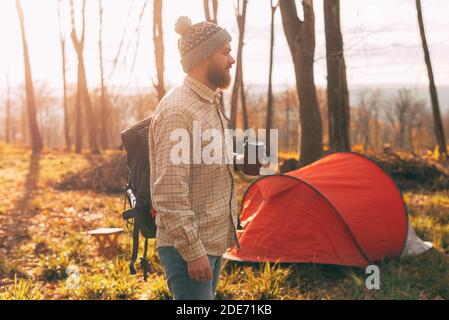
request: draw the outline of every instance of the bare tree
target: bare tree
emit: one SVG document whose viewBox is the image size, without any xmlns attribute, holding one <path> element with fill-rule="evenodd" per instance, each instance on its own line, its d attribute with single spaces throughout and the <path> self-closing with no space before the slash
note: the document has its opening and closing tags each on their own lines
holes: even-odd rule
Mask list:
<svg viewBox="0 0 449 320">
<path fill-rule="evenodd" d="M 403 149 L 407 149 L 413 152 L 415 143 L 414 141 L 415 137 L 414 133 L 418 128 L 422 131 L 426 116 L 426 113 L 424 109 L 424 102 L 416 100 L 411 91 L 406 89 L 401 89 L 398 93 L 397 97 L 392 106 L 385 109 L 385 115 L 396 138 L 398 148 Z"/>
<path fill-rule="evenodd" d="M 126 22 L 123 28 L 122 27 L 122 32 L 117 50 L 117 51 L 113 60 L 111 69 L 107 78 L 107 82 L 108 84 L 111 80 L 118 65 L 119 60 L 124 44 L 125 37 L 127 33 L 128 28 L 131 24 L 131 18 L 134 7 L 135 1 L 133 1 L 129 9 Z M 145 9 L 147 3 L 145 1 L 144 6 Z"/>
<path fill-rule="evenodd" d="M 372 111 L 372 117 L 373 129 L 374 133 L 373 134 L 374 138 L 373 145 L 374 150 L 379 150 L 380 131 L 379 116 L 379 110 L 378 108 L 374 108 Z"/>
<path fill-rule="evenodd" d="M 25 77 L 26 93 L 27 105 L 28 121 L 31 138 L 32 146 L 32 150 L 33 154 L 40 153 L 43 147 L 43 144 L 38 125 L 36 115 L 36 106 L 35 102 L 34 91 L 31 68 L 31 62 L 30 64 L 28 45 L 26 39 L 25 29 L 24 24 L 24 17 L 22 8 L 19 0 L 16 0 L 16 7 L 18 15 L 22 39 L 24 61 Z"/>
<path fill-rule="evenodd" d="M 217 24 L 218 22 L 218 0 L 203 0 L 203 6 L 205 14 L 206 21 L 208 21 Z M 224 106 L 224 97 L 222 94 L 220 98 L 220 103 L 222 107 L 223 111 L 225 109 Z M 210 2 L 212 2 L 212 11 L 211 13 Z"/>
<path fill-rule="evenodd" d="M 299 97 L 300 111 L 301 137 L 300 156 L 300 165 L 306 165 L 320 158 L 322 151 L 322 127 L 320 111 L 317 100 L 313 69 L 314 65 L 315 41 L 315 20 L 312 0 L 303 0 L 302 3 L 304 17 L 303 21 L 298 17 L 296 5 L 294 0 L 281 0 L 280 5 L 283 27 L 292 56 L 295 72 L 297 92 Z"/>
<path fill-rule="evenodd" d="M 428 113 L 425 107 L 425 103 L 422 101 L 413 101 L 412 107 L 411 111 L 409 115 L 409 121 L 407 129 L 407 135 L 409 143 L 408 147 L 410 152 L 414 154 L 419 146 L 421 141 L 424 141 L 425 135 L 424 130 L 425 132 L 425 124 L 428 117 Z"/>
<path fill-rule="evenodd" d="M 343 44 L 340 22 L 340 0 L 323 0 L 324 10 L 325 29 L 326 45 L 327 71 L 327 88 L 328 110 L 329 132 L 329 146 L 332 151 L 344 151 L 350 149 L 349 134 L 349 125 L 350 121 L 348 89 L 347 84 Z"/>
<path fill-rule="evenodd" d="M 448 159 L 448 156 L 444 131 L 441 118 L 439 104 L 435 82 L 432 67 L 424 26 L 421 4 L 421 0 L 416 0 L 416 4 L 418 20 L 420 32 L 424 54 L 425 61 L 427 68 L 429 80 L 429 88 L 431 99 L 433 113 L 434 119 L 434 127 L 436 139 L 438 144 L 440 153 L 441 159 L 446 160 Z"/>
<path fill-rule="evenodd" d="M 203 4 L 205 15 L 206 21 L 208 21 L 212 22 L 216 24 L 217 22 L 218 2 L 218 0 L 203 0 Z M 212 11 L 211 13 L 210 2 L 212 2 Z"/>
<path fill-rule="evenodd" d="M 395 141 L 397 141 L 397 147 L 402 148 L 403 146 L 403 131 L 404 133 L 403 127 L 404 123 L 403 119 L 404 111 L 403 104 L 396 101 L 391 107 L 391 105 L 385 108 L 385 114 L 389 125 L 395 137 Z"/>
<path fill-rule="evenodd" d="M 81 69 L 78 64 L 77 75 L 77 86 L 75 102 L 75 149 L 76 153 L 81 153 L 82 147 L 82 100 Z M 72 34 L 76 32 L 75 27 L 75 17 L 73 0 L 70 0 L 71 23 L 72 27 Z M 73 41 L 73 35 L 72 38 Z"/>
<path fill-rule="evenodd" d="M 158 98 L 160 101 L 165 94 L 164 79 L 164 53 L 163 34 L 162 11 L 162 0 L 153 0 L 153 39 L 155 47 L 155 56 L 157 75 L 157 83 L 153 84 L 158 93 Z"/>
<path fill-rule="evenodd" d="M 99 55 L 100 75 L 101 89 L 101 99 L 100 97 L 101 105 L 101 119 L 99 122 L 101 131 L 100 132 L 100 142 L 103 149 L 107 149 L 109 146 L 109 135 L 108 137 L 109 129 L 110 114 L 109 109 L 109 99 L 105 83 L 104 69 L 103 56 L 103 18 L 103 0 L 98 0 L 99 10 L 99 33 L 98 37 Z"/>
<path fill-rule="evenodd" d="M 39 111 L 37 114 L 37 119 L 41 126 L 41 135 L 45 145 L 49 148 L 55 147 L 58 143 L 59 138 L 60 122 L 60 113 L 58 100 L 53 91 L 49 87 L 48 83 L 44 81 L 40 81 L 35 83 L 34 87 L 36 92 L 35 99 L 36 103 L 39 107 Z"/>
<path fill-rule="evenodd" d="M 82 109 L 82 92 L 81 81 L 78 79 L 81 79 L 81 70 L 82 69 L 78 68 L 77 73 L 77 80 L 78 78 L 77 85 L 75 103 L 75 149 L 76 153 L 81 153 L 82 149 L 82 114 L 83 114 Z"/>
<path fill-rule="evenodd" d="M 86 114 L 86 122 L 88 130 L 89 146 L 92 153 L 100 153 L 97 142 L 96 123 L 95 115 L 93 111 L 92 104 L 89 94 L 83 56 L 85 34 L 86 0 L 83 0 L 82 7 L 82 29 L 80 39 L 77 35 L 75 21 L 75 16 L 73 0 L 70 0 L 72 28 L 71 35 L 72 40 L 78 59 L 78 91 L 77 95 L 79 95 L 77 99 L 79 99 L 78 103 L 82 102 L 84 106 Z M 78 134 L 81 127 L 77 127 L 77 132 L 76 151 L 81 153 L 81 140 Z M 79 109 L 77 117 L 79 116 Z M 80 118 L 76 121 L 78 122 Z"/>
<path fill-rule="evenodd" d="M 239 32 L 239 36 L 237 52 L 237 59 L 235 76 L 231 98 L 231 111 L 230 116 L 231 124 L 231 128 L 236 128 L 237 123 L 237 113 L 238 101 L 239 89 L 241 89 L 243 85 L 242 59 L 243 44 L 245 28 L 246 13 L 247 7 L 247 0 L 237 0 L 236 9 L 235 9 L 237 21 Z"/>
<path fill-rule="evenodd" d="M 68 118 L 69 118 L 68 111 L 67 100 L 67 88 L 66 69 L 67 71 L 66 62 L 66 38 L 65 27 L 62 26 L 61 12 L 62 0 L 58 0 L 58 12 L 59 30 L 61 50 L 62 66 L 63 88 L 63 100 L 64 122 L 64 133 L 66 146 L 67 150 L 71 150 L 70 126 Z"/>
<path fill-rule="evenodd" d="M 322 134 L 323 150 L 329 151 L 323 146 L 329 146 L 329 142 L 328 121 L 328 111 L 327 94 L 327 90 L 325 89 L 317 88 L 316 91 L 317 100 L 321 118 Z"/>
<path fill-rule="evenodd" d="M 240 78 L 241 76 L 241 84 L 240 93 L 242 109 L 243 117 L 243 124 L 244 130 L 247 130 L 249 127 L 249 120 L 247 108 L 246 97 L 245 87 L 243 79 L 243 74 L 242 69 L 241 67 L 240 74 L 241 72 Z"/>
<path fill-rule="evenodd" d="M 266 146 L 267 154 L 270 154 L 270 131 L 272 127 L 273 117 L 273 103 L 272 80 L 273 65 L 274 37 L 274 20 L 275 14 L 278 4 L 273 4 L 273 0 L 270 0 L 271 17 L 270 38 L 270 51 L 269 68 L 268 85 L 267 106 L 266 129 Z"/>
<path fill-rule="evenodd" d="M 355 141 L 363 144 L 363 150 L 366 151 L 370 148 L 371 144 L 370 137 L 371 125 L 373 116 L 373 112 L 378 106 L 379 101 L 376 94 L 372 94 L 368 97 L 368 92 L 363 92 L 361 96 L 360 101 L 358 108 L 354 112 L 354 117 L 353 121 L 357 135 Z M 360 139 L 357 138 L 359 135 Z"/>
<path fill-rule="evenodd" d="M 295 102 L 292 97 L 293 95 L 297 95 L 294 91 L 292 95 L 292 93 L 288 86 L 287 87 L 283 95 L 284 101 L 285 111 L 285 115 L 283 119 L 285 120 L 285 149 L 288 153 L 291 149 L 291 144 L 293 139 L 291 137 L 291 132 L 292 130 L 291 125 L 292 119 L 294 123 L 295 121 L 296 123 L 295 117 L 295 113 L 296 107 Z M 295 133 L 297 128 L 298 127 L 293 127 Z"/>
<path fill-rule="evenodd" d="M 243 58 L 242 60 L 243 51 L 244 37 L 243 37 L 245 29 L 246 19 L 246 5 L 248 4 L 243 4 L 245 5 L 244 14 L 242 8 L 242 14 L 240 19 L 238 19 L 239 33 L 239 42 L 240 40 L 240 34 L 242 35 L 241 37 L 242 45 L 242 49 L 240 53 L 240 95 L 241 101 L 240 99 L 242 109 L 243 119 L 243 126 L 244 130 L 248 129 L 249 127 L 249 120 L 247 108 L 246 97 L 245 86 L 243 76 Z"/>
<path fill-rule="evenodd" d="M 411 100 L 411 94 L 409 90 L 403 89 L 398 92 L 398 96 L 393 106 L 390 110 L 385 113 L 392 127 L 396 134 L 397 146 L 402 150 L 405 146 L 406 131 L 407 127 L 409 114 L 411 110 L 412 105 Z"/>
</svg>

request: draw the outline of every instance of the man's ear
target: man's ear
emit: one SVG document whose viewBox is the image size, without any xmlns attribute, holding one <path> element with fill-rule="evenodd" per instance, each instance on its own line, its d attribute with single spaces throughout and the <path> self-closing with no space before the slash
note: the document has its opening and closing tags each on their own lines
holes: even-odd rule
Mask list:
<svg viewBox="0 0 449 320">
<path fill-rule="evenodd" d="M 202 60 L 199 64 L 201 68 L 207 68 L 207 67 L 210 62 L 210 60 L 212 56 L 210 57 L 209 57 L 205 59 Z"/>
</svg>

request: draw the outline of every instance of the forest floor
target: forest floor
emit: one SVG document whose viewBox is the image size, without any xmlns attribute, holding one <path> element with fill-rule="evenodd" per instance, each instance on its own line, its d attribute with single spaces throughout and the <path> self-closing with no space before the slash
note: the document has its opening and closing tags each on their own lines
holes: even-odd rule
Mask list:
<svg viewBox="0 0 449 320">
<path fill-rule="evenodd" d="M 158 259 L 150 242 L 149 258 L 156 271 L 149 276 L 148 282 L 143 281 L 140 269 L 137 276 L 130 276 L 128 266 L 131 248 L 131 231 L 127 230 L 121 216 L 123 201 L 123 194 L 59 188 L 61 181 L 72 175 L 82 172 L 115 155 L 119 152 L 109 151 L 102 155 L 95 157 L 85 153 L 79 155 L 60 151 L 47 151 L 38 156 L 32 156 L 29 150 L 0 145 L 0 299 L 167 299 L 171 297 Z M 365 285 L 365 270 L 349 267 L 307 264 L 283 265 L 244 265 L 225 261 L 217 292 L 218 299 L 449 299 L 449 191 L 418 190 L 404 192 L 404 199 L 408 207 L 409 220 L 418 235 L 424 239 L 433 242 L 434 248 L 417 257 L 389 259 L 377 263 L 380 269 L 380 290 L 368 290 Z M 98 227 L 124 227 L 126 232 L 119 236 L 119 249 L 113 257 L 105 257 L 97 254 L 96 245 L 87 232 Z M 79 271 L 79 284 L 73 288 L 67 280 L 67 269 L 68 265 L 76 265 Z M 248 183 L 237 179 L 237 189 L 240 200 Z"/>
</svg>

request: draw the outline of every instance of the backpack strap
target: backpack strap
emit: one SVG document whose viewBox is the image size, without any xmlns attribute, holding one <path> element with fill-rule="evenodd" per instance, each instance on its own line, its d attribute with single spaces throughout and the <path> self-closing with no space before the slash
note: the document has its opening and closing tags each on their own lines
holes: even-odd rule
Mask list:
<svg viewBox="0 0 449 320">
<path fill-rule="evenodd" d="M 135 263 L 137 259 L 138 252 L 139 246 L 139 227 L 138 222 L 136 218 L 134 218 L 133 231 L 133 237 L 132 252 L 130 264 L 129 266 L 131 275 L 135 275 L 136 274 Z"/>
<path fill-rule="evenodd" d="M 147 253 L 148 249 L 148 238 L 145 238 L 144 247 L 144 253 L 142 257 L 140 259 L 140 264 L 143 270 L 144 281 L 146 282 L 147 281 L 148 269 Z"/>
</svg>

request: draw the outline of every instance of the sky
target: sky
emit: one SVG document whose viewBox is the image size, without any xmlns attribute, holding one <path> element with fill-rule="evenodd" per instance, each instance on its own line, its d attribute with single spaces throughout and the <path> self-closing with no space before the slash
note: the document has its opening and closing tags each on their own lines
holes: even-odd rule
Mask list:
<svg viewBox="0 0 449 320">
<path fill-rule="evenodd" d="M 341 18 L 349 87 L 364 85 L 380 86 L 397 85 L 421 86 L 428 83 L 417 22 L 415 0 L 341 0 Z M 148 1 L 140 26 L 140 33 L 135 33 L 145 0 L 103 0 L 104 6 L 103 42 L 105 59 L 105 72 L 108 83 L 124 91 L 134 88 L 152 89 L 152 81 L 156 74 L 152 36 L 152 0 Z M 52 88 L 60 88 L 62 84 L 62 69 L 57 10 L 57 0 L 21 0 L 25 18 L 25 25 L 34 81 Z M 244 52 L 244 79 L 248 87 L 267 84 L 269 57 L 270 0 L 249 0 L 248 4 Z M 440 86 L 449 86 L 449 17 L 449 0 L 422 0 L 424 19 L 436 82 Z M 0 69 L 0 88 L 5 88 L 7 77 L 13 87 L 23 84 L 23 54 L 17 14 L 14 0 L 0 0 L 0 40 L 1 46 Z M 194 24 L 205 19 L 201 0 L 163 0 L 163 18 L 165 57 L 165 76 L 170 86 L 179 83 L 183 77 L 177 46 L 178 35 L 174 32 L 174 23 L 180 15 L 189 16 Z M 98 22 L 98 0 L 88 0 L 87 7 L 86 42 L 84 51 L 88 85 L 93 88 L 99 85 Z M 273 81 L 277 88 L 295 84 L 292 60 L 283 31 L 280 13 L 278 9 L 275 18 L 275 37 Z M 315 0 L 316 29 L 315 78 L 318 86 L 326 86 L 325 42 L 322 0 Z M 233 38 L 233 53 L 236 54 L 238 32 L 234 11 L 235 0 L 219 0 L 218 23 L 228 30 Z M 77 63 L 70 37 L 68 0 L 64 0 L 65 5 L 63 26 L 66 30 L 68 54 L 68 81 L 75 84 Z M 111 75 L 112 62 L 117 53 L 122 34 L 125 34 L 124 44 L 117 68 Z M 302 15 L 301 1 L 297 1 L 298 13 Z M 132 73 L 132 63 L 135 56 L 136 60 Z M 81 1 L 74 2 L 80 8 Z"/>
</svg>

